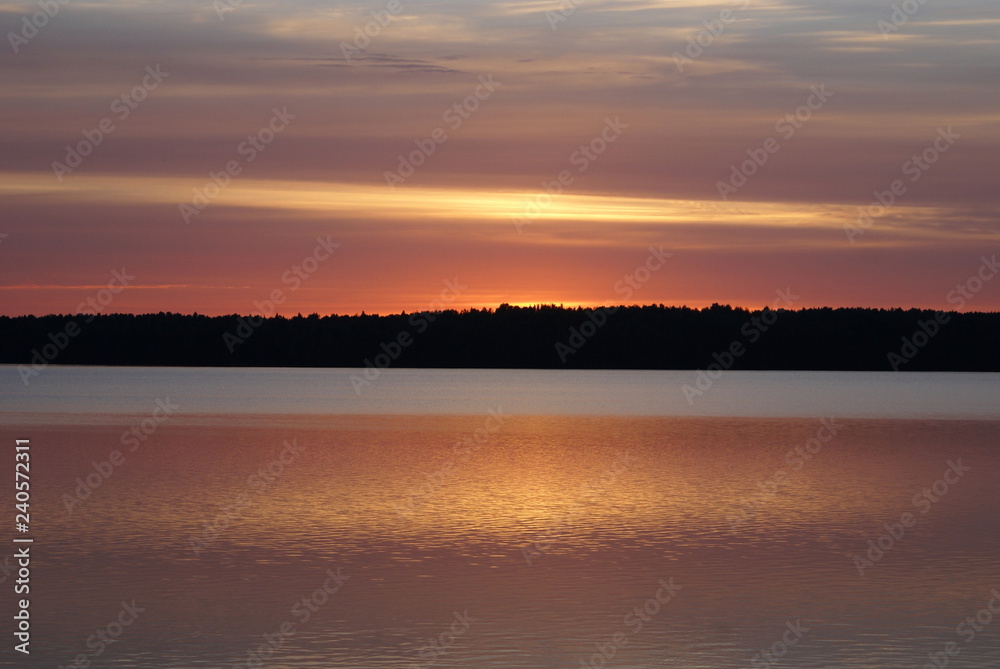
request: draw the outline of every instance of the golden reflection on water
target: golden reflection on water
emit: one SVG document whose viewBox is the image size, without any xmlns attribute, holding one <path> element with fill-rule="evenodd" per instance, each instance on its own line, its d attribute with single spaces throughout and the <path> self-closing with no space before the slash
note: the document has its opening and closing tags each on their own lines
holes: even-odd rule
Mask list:
<svg viewBox="0 0 1000 669">
<path fill-rule="evenodd" d="M 142 666 L 136 648 L 159 650 L 185 665 L 230 666 L 247 645 L 281 622 L 299 593 L 312 591 L 327 568 L 342 567 L 352 578 L 274 666 L 411 667 L 422 639 L 447 623 L 453 611 L 469 609 L 480 619 L 449 660 L 454 667 L 570 667 L 621 626 L 623 613 L 654 595 L 659 579 L 673 577 L 685 588 L 635 640 L 619 666 L 740 666 L 789 619 L 808 619 L 817 627 L 795 656 L 803 666 L 910 666 L 922 656 L 912 650 L 935 645 L 1000 578 L 998 562 L 996 423 L 968 421 L 834 420 L 839 430 L 806 460 L 802 450 L 824 425 L 816 419 L 504 417 L 483 416 L 389 416 L 180 418 L 164 426 L 69 514 L 63 497 L 119 444 L 121 428 L 72 426 L 37 428 L 40 534 L 45 537 L 46 590 L 38 595 L 40 620 L 61 640 L 52 661 L 68 662 L 88 627 L 120 599 L 138 597 L 153 603 L 147 621 L 116 653 L 125 666 Z M 850 558 L 913 506 L 913 494 L 941 477 L 947 460 L 959 458 L 973 467 L 885 556 L 862 578 Z M 737 527 L 730 521 L 753 498 L 759 502 Z M 995 636 L 976 647 L 983 654 L 1000 649 Z M 301 447 L 293 458 L 285 443 Z"/>
</svg>

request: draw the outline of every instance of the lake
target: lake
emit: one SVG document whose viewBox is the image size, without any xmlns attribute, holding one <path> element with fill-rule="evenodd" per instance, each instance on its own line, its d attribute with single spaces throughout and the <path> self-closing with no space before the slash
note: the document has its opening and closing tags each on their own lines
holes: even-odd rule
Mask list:
<svg viewBox="0 0 1000 669">
<path fill-rule="evenodd" d="M 387 370 L 369 379 L 362 370 L 49 367 L 24 387 L 13 366 L 4 366 L 0 398 L 6 445 L 12 455 L 15 439 L 31 439 L 31 656 L 13 653 L 13 549 L 2 553 L 2 667 L 184 667 L 545 669 L 683 667 L 923 667 L 947 657 L 949 667 L 992 667 L 1000 655 L 1000 374 L 726 372 L 714 380 L 690 371 Z"/>
</svg>

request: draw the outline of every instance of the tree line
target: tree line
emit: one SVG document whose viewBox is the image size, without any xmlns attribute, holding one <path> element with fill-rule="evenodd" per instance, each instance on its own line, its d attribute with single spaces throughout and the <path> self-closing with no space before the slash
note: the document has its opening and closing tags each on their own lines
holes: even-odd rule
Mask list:
<svg viewBox="0 0 1000 669">
<path fill-rule="evenodd" d="M 0 317 L 0 363 L 24 365 L 68 364 L 85 365 L 352 367 L 650 369 L 704 369 L 714 364 L 725 369 L 775 370 L 1000 371 L 1000 313 L 966 313 L 895 309 L 833 308 L 751 310 L 716 304 L 703 309 L 658 305 L 589 309 L 544 305 L 520 307 L 503 304 L 497 308 L 377 315 L 218 316 L 171 313 Z"/>
</svg>

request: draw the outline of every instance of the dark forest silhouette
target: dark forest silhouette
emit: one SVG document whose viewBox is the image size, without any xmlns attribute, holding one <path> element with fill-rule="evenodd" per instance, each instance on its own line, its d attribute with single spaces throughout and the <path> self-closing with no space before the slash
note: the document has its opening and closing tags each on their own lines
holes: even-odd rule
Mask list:
<svg viewBox="0 0 1000 669">
<path fill-rule="evenodd" d="M 260 317 L 184 315 L 174 313 L 0 317 L 0 363 L 181 366 L 245 366 L 515 368 L 652 369 L 704 369 L 711 365 L 744 370 L 821 370 L 1000 371 L 1000 313 L 946 313 L 922 310 L 847 309 L 749 310 L 717 305 L 703 309 L 657 305 L 590 310 L 546 305 L 519 307 L 503 305 L 495 309 L 388 315 Z"/>
</svg>

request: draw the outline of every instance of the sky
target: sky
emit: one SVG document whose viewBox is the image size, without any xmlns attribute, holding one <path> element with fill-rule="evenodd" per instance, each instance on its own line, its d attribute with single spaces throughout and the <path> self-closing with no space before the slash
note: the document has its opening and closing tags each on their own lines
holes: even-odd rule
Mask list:
<svg viewBox="0 0 1000 669">
<path fill-rule="evenodd" d="M 277 313 L 379 313 L 537 303 L 774 306 L 780 292 L 797 307 L 893 307 L 987 311 L 1000 310 L 1000 281 L 991 283 L 1000 222 L 1000 10 L 995 0 L 860 1 L 705 0 L 373 0 L 369 2 L 217 0 L 38 0 L 0 4 L 0 315 L 75 313 L 86 303 L 103 312 L 232 314 Z"/>
</svg>

